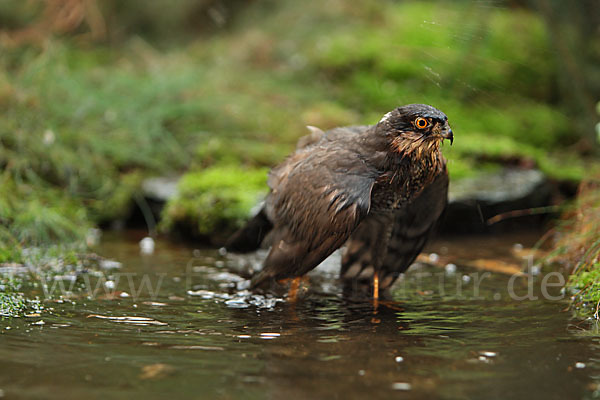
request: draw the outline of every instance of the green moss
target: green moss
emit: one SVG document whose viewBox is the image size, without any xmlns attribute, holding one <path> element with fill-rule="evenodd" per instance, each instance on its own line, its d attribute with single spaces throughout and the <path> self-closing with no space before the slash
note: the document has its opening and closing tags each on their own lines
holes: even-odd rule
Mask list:
<svg viewBox="0 0 600 400">
<path fill-rule="evenodd" d="M 567 283 L 568 286 L 576 296 L 578 301 L 589 308 L 596 305 L 600 298 L 600 263 L 595 263 L 588 266 L 588 270 L 571 275 Z"/>
<path fill-rule="evenodd" d="M 266 190 L 267 169 L 244 169 L 237 167 L 227 166 L 208 168 L 201 171 L 186 173 L 179 182 L 177 195 L 169 201 L 163 213 L 162 229 L 167 231 L 183 227 L 192 235 L 207 236 L 216 232 L 229 232 L 238 227 L 249 217 L 250 211 Z"/>
</svg>

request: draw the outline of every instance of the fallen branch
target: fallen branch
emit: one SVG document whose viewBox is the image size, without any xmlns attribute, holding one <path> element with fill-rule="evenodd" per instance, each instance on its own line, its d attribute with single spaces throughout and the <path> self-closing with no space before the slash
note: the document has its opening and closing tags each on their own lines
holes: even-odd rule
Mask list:
<svg viewBox="0 0 600 400">
<path fill-rule="evenodd" d="M 548 206 L 518 210 L 514 210 L 498 214 L 486 220 L 486 224 L 491 225 L 495 224 L 509 218 L 513 218 L 518 217 L 544 214 L 555 213 L 561 211 L 565 207 L 557 205 L 552 206 Z"/>
</svg>

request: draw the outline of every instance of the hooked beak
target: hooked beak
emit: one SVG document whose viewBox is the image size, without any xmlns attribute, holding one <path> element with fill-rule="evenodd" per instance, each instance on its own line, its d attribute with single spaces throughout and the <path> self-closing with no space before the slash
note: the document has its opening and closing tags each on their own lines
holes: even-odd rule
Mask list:
<svg viewBox="0 0 600 400">
<path fill-rule="evenodd" d="M 442 130 L 441 136 L 445 139 L 446 139 L 450 140 L 451 146 L 453 143 L 453 133 L 451 129 L 449 128 Z"/>
</svg>

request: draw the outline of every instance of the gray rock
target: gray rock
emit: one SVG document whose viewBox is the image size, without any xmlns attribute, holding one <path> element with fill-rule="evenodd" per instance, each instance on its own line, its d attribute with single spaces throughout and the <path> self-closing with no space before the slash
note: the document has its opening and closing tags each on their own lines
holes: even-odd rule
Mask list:
<svg viewBox="0 0 600 400">
<path fill-rule="evenodd" d="M 502 213 L 517 210 L 523 210 L 547 206 L 552 203 L 552 194 L 555 189 L 553 184 L 539 170 L 507 168 L 500 171 L 483 173 L 473 178 L 450 181 L 449 204 L 443 221 L 440 228 L 443 233 L 476 233 L 505 231 L 515 229 L 540 227 L 548 215 L 527 215 L 514 218 L 507 218 L 500 222 L 490 225 L 488 219 Z"/>
<path fill-rule="evenodd" d="M 479 201 L 493 203 L 512 201 L 524 198 L 528 196 L 539 187 L 545 185 L 546 179 L 542 172 L 537 170 L 505 169 L 499 172 L 489 173 L 484 173 L 474 178 L 450 181 L 449 198 L 450 203 L 456 202 L 473 201 Z"/>
<path fill-rule="evenodd" d="M 155 201 L 165 203 L 175 195 L 177 191 L 177 187 L 180 177 L 155 177 L 146 179 L 142 183 L 142 190 L 145 198 Z"/>
</svg>

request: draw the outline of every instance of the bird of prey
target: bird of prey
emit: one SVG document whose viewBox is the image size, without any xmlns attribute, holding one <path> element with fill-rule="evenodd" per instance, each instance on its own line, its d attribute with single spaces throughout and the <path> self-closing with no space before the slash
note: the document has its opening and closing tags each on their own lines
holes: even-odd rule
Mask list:
<svg viewBox="0 0 600 400">
<path fill-rule="evenodd" d="M 300 277 L 314 268 L 337 249 L 344 245 L 340 277 L 347 282 L 373 285 L 373 298 L 378 298 L 379 291 L 390 287 L 400 274 L 407 269 L 421 251 L 447 203 L 448 177 L 446 162 L 440 148 L 444 138 L 453 141 L 453 134 L 445 114 L 432 106 L 421 104 L 409 104 L 390 111 L 375 125 L 337 128 L 324 132 L 311 126 L 312 134 L 300 140 L 297 150 L 282 163 L 270 171 L 268 182 L 270 191 L 260 212 L 230 238 L 226 246 L 228 251 L 245 252 L 257 249 L 263 243 L 272 246 L 262 269 L 251 279 L 252 288 L 264 287 L 275 280 Z"/>
</svg>

